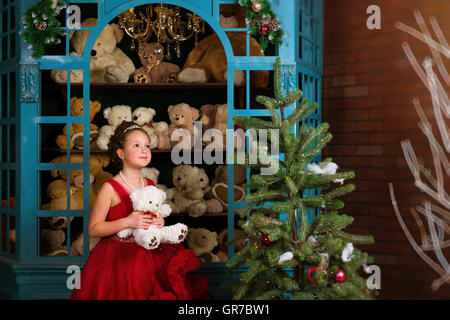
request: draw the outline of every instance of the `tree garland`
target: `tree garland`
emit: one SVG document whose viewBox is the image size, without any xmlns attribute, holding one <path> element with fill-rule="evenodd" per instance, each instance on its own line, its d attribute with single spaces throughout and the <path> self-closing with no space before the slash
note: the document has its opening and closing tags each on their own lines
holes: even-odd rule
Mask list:
<svg viewBox="0 0 450 320">
<path fill-rule="evenodd" d="M 250 34 L 256 38 L 261 47 L 262 51 L 265 51 L 270 43 L 277 45 L 282 44 L 282 37 L 285 33 L 281 28 L 281 24 L 277 16 L 271 9 L 270 3 L 265 0 L 239 0 L 240 5 L 247 8 L 246 22 L 250 24 Z"/>
<path fill-rule="evenodd" d="M 34 50 L 32 55 L 35 59 L 41 57 L 44 53 L 45 48 L 50 45 L 58 44 L 62 41 L 57 37 L 66 35 L 66 31 L 58 27 L 60 26 L 60 22 L 56 18 L 60 11 L 67 6 L 63 0 L 39 0 L 37 3 L 26 11 L 21 21 L 24 26 L 25 31 L 19 33 L 25 42 L 30 45 L 26 48 Z"/>
</svg>

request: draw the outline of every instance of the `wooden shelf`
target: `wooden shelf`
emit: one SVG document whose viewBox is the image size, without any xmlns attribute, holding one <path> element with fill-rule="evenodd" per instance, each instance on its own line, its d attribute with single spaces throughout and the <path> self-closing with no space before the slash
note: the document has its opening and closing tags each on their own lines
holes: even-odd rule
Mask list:
<svg viewBox="0 0 450 320">
<path fill-rule="evenodd" d="M 41 151 L 57 153 L 67 153 L 67 150 L 63 150 L 56 148 L 50 148 L 44 147 L 40 149 L 42 150 Z M 173 149 L 151 149 L 152 154 L 153 153 L 171 153 Z M 107 154 L 110 153 L 106 150 L 94 150 L 90 149 L 90 154 Z M 70 150 L 71 154 L 81 154 L 83 153 L 83 149 L 74 149 Z M 225 152 L 224 148 L 223 150 L 215 150 L 218 152 Z M 191 149 L 190 152 L 197 152 Z M 199 153 L 204 151 L 204 149 L 202 149 Z"/>
<path fill-rule="evenodd" d="M 126 90 L 138 91 L 141 90 L 147 91 L 162 90 L 171 90 L 175 91 L 180 90 L 227 90 L 227 83 L 166 83 L 150 84 L 146 84 L 134 83 L 130 82 L 128 83 L 91 83 L 90 86 L 91 90 L 119 90 L 117 91 Z M 42 86 L 42 89 L 47 91 L 60 90 L 64 91 L 68 88 L 66 84 L 61 84 L 56 83 L 52 84 L 46 84 Z M 83 88 L 83 83 L 75 83 L 70 85 L 72 89 L 73 88 Z"/>
</svg>

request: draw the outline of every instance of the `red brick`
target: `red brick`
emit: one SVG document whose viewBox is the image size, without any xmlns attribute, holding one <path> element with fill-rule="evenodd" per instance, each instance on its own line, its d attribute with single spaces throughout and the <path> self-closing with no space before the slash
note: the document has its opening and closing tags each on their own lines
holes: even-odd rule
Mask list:
<svg viewBox="0 0 450 320">
<path fill-rule="evenodd" d="M 357 155 L 382 155 L 382 150 L 383 152 L 382 146 L 372 145 L 358 145 L 357 148 Z"/>
</svg>

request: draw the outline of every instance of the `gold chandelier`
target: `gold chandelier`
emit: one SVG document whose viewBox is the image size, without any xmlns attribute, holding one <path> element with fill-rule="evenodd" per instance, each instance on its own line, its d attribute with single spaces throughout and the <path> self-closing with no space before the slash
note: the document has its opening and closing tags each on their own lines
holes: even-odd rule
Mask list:
<svg viewBox="0 0 450 320">
<path fill-rule="evenodd" d="M 135 39 L 138 43 L 138 55 L 143 56 L 142 44 L 149 40 L 152 35 L 155 34 L 158 42 L 166 46 L 166 58 L 171 60 L 170 47 L 173 46 L 178 58 L 181 58 L 180 42 L 187 40 L 194 36 L 196 46 L 198 41 L 198 33 L 205 33 L 205 24 L 204 20 L 194 13 L 187 13 L 188 22 L 182 21 L 181 16 L 180 7 L 176 6 L 172 8 L 167 5 L 161 3 L 153 8 L 153 5 L 146 5 L 144 14 L 141 10 L 138 16 L 135 12 L 135 7 L 125 11 L 118 16 L 119 21 L 119 25 L 132 39 L 132 43 L 130 49 L 134 51 L 136 47 Z"/>
</svg>

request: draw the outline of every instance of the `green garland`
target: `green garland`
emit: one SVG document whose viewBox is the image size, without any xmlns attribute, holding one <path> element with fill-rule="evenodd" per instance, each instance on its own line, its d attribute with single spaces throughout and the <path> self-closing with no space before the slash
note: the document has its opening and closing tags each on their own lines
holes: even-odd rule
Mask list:
<svg viewBox="0 0 450 320">
<path fill-rule="evenodd" d="M 60 0 L 39 0 L 36 4 L 28 9 L 24 14 L 24 16 L 21 21 L 24 26 L 25 31 L 19 33 L 25 42 L 30 45 L 26 48 L 34 50 L 32 55 L 35 59 L 41 57 L 44 53 L 45 47 L 60 43 L 59 36 L 63 36 L 66 34 L 65 30 L 58 28 L 60 26 L 60 22 L 56 18 L 62 9 L 66 7 L 65 1 Z"/>
<path fill-rule="evenodd" d="M 281 25 L 277 16 L 271 9 L 270 3 L 265 0 L 239 0 L 240 5 L 247 8 L 246 21 L 251 24 L 250 34 L 256 38 L 261 47 L 262 51 L 265 51 L 270 43 L 277 45 L 281 45 L 284 32 L 281 28 Z"/>
</svg>

